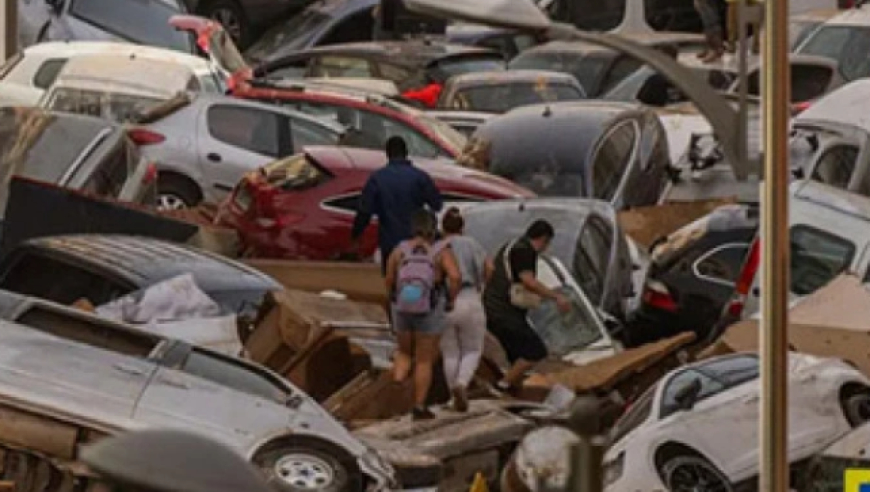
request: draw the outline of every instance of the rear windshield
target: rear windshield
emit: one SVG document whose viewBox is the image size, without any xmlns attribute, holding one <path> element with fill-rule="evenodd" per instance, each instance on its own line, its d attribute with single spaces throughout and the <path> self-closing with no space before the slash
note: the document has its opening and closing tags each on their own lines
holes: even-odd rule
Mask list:
<svg viewBox="0 0 870 492">
<path fill-rule="evenodd" d="M 69 168 L 94 140 L 100 132 L 109 125 L 96 121 L 68 118 L 60 118 L 40 112 L 21 112 L 11 109 L 0 111 L 0 173 L 4 186 L 0 186 L 0 194 L 5 195 L 5 184 L 13 174 L 56 184 Z"/>
<path fill-rule="evenodd" d="M 548 84 L 545 80 L 540 83 L 529 82 L 500 85 L 485 85 L 466 89 L 458 91 L 449 103 L 450 109 L 503 113 L 520 106 L 542 103 L 583 99 L 583 94 L 576 87 L 565 84 Z"/>
<path fill-rule="evenodd" d="M 852 80 L 870 76 L 870 27 L 826 25 L 811 33 L 799 53 L 828 57 L 838 62 L 840 72 L 845 79 Z"/>
<path fill-rule="evenodd" d="M 174 2 L 162 0 L 72 0 L 70 11 L 72 15 L 113 35 L 139 43 L 189 52 L 191 48 L 189 35 L 170 26 L 169 18 L 182 12 Z"/>
<path fill-rule="evenodd" d="M 136 119 L 140 115 L 166 101 L 162 99 L 137 95 L 132 95 L 90 90 L 58 87 L 53 90 L 47 107 L 53 110 L 77 114 L 83 114 L 118 122 L 125 122 Z"/>
<path fill-rule="evenodd" d="M 612 56 L 603 54 L 593 56 L 570 52 L 537 52 L 527 53 L 518 56 L 510 64 L 510 69 L 550 70 L 570 74 L 576 79 L 588 94 L 595 94 L 598 89 L 599 82 L 602 78 Z"/>
<path fill-rule="evenodd" d="M 807 226 L 798 225 L 791 228 L 790 234 L 791 252 L 791 291 L 798 295 L 807 295 L 814 292 L 848 269 L 855 254 L 855 245 L 847 239 Z"/>
</svg>

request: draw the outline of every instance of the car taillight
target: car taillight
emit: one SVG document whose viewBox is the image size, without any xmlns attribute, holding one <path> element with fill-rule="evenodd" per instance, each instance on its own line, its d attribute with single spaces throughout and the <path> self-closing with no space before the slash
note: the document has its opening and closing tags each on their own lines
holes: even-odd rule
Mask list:
<svg viewBox="0 0 870 492">
<path fill-rule="evenodd" d="M 652 280 L 648 280 L 645 285 L 642 300 L 644 303 L 656 308 L 675 313 L 678 309 L 678 305 L 666 286 L 660 282 Z"/>
<path fill-rule="evenodd" d="M 148 184 L 156 182 L 158 174 L 158 170 L 156 164 L 152 162 L 148 164 L 146 171 L 143 176 L 142 181 L 143 183 Z"/>
<path fill-rule="evenodd" d="M 805 101 L 797 103 L 792 105 L 792 116 L 796 115 L 806 110 L 812 105 L 812 101 Z"/>
<path fill-rule="evenodd" d="M 728 314 L 737 317 L 741 317 L 749 291 L 754 281 L 758 268 L 760 260 L 760 240 L 755 239 L 752 244 L 748 253 L 739 277 L 735 287 L 735 292 L 727 308 Z"/>
<path fill-rule="evenodd" d="M 161 143 L 165 141 L 165 136 L 159 133 L 149 130 L 141 128 L 136 128 L 128 130 L 128 136 L 136 145 L 141 146 L 157 144 Z"/>
</svg>

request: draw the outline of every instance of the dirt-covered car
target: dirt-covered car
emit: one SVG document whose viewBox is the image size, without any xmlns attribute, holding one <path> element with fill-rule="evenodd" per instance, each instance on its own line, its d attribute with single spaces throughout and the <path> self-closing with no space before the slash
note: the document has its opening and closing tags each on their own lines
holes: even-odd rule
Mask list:
<svg viewBox="0 0 870 492">
<path fill-rule="evenodd" d="M 18 424 L 0 426 L 0 441 L 6 471 L 15 463 L 18 479 L 26 483 L 47 479 L 55 483 L 68 483 L 84 471 L 77 463 L 79 447 L 113 434 L 148 428 L 177 429 L 204 435 L 229 446 L 257 466 L 277 492 L 382 490 L 395 487 L 392 467 L 371 449 L 361 443 L 307 395 L 277 375 L 258 365 L 90 315 L 83 311 L 0 290 L 0 420 Z"/>
</svg>

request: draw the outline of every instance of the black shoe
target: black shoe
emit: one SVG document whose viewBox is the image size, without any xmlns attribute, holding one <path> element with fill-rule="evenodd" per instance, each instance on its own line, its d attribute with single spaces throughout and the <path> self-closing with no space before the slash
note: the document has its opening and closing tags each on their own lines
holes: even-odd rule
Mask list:
<svg viewBox="0 0 870 492">
<path fill-rule="evenodd" d="M 435 414 L 426 407 L 415 407 L 412 411 L 412 420 L 430 420 L 436 418 Z"/>
<path fill-rule="evenodd" d="M 463 413 L 467 412 L 469 408 L 469 405 L 467 393 L 465 387 L 458 386 L 452 390 L 453 400 L 453 406 L 454 410 L 458 412 Z"/>
</svg>

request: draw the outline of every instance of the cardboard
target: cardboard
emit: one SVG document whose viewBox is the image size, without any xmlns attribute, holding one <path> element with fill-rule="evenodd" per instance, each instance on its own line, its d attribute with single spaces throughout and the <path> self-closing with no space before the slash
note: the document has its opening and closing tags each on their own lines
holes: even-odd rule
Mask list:
<svg viewBox="0 0 870 492">
<path fill-rule="evenodd" d="M 623 211 L 618 213 L 618 219 L 623 231 L 642 247 L 647 248 L 659 237 L 665 236 L 694 221 L 708 214 L 719 206 L 736 203 L 735 199 L 716 199 L 688 202 L 672 202 L 654 206 L 640 207 Z"/>
<path fill-rule="evenodd" d="M 245 349 L 251 359 L 264 365 L 283 375 L 320 402 L 346 384 L 367 366 L 345 336 L 336 333 L 336 329 L 344 325 L 362 324 L 366 323 L 386 325 L 388 321 L 386 314 L 380 306 L 330 298 L 298 290 L 287 290 L 270 294 L 262 307 L 254 328 L 245 341 Z"/>
<path fill-rule="evenodd" d="M 855 275 L 847 274 L 838 277 L 821 289 L 804 299 L 789 311 L 788 342 L 790 350 L 817 356 L 838 358 L 851 362 L 866 375 L 870 376 L 870 303 L 870 292 Z M 716 343 L 700 354 L 700 359 L 736 352 L 755 351 L 759 350 L 759 320 L 749 319 L 730 326 Z"/>
<path fill-rule="evenodd" d="M 388 300 L 385 284 L 381 274 L 380 266 L 373 263 L 323 262 L 255 259 L 245 259 L 244 263 L 274 278 L 286 288 L 317 293 L 329 290 L 340 292 L 354 301 L 386 305 Z"/>
</svg>

